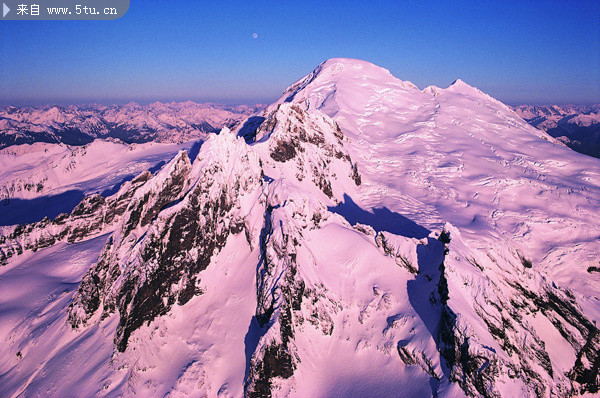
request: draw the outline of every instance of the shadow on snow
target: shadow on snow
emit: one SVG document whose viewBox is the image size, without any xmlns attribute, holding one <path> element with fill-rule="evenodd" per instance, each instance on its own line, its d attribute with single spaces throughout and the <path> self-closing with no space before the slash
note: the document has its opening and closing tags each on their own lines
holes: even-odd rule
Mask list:
<svg viewBox="0 0 600 398">
<path fill-rule="evenodd" d="M 31 223 L 39 221 L 46 217 L 53 219 L 61 213 L 69 213 L 84 197 L 84 193 L 79 190 L 70 190 L 60 194 L 48 196 L 43 196 L 32 199 L 22 199 L 12 198 L 0 204 L 0 226 Z"/>
<path fill-rule="evenodd" d="M 47 217 L 52 220 L 62 213 L 70 213 L 81 201 L 85 196 L 83 191 L 79 190 L 71 190 L 55 195 L 47 195 L 31 199 L 9 198 L 3 198 L 0 202 L 0 226 L 35 223 Z M 100 193 L 104 198 L 116 194 L 124 183 L 133 179 L 137 174 L 131 174 L 124 177 L 116 184 Z M 204 141 L 197 141 L 187 150 L 191 163 L 195 160 Z M 167 162 L 162 160 L 147 170 L 155 175 Z"/>
<path fill-rule="evenodd" d="M 344 201 L 337 206 L 333 207 L 328 207 L 328 210 L 343 217 L 352 225 L 357 223 L 369 225 L 377 232 L 386 231 L 398 235 L 407 237 L 420 239 L 428 236 L 430 231 L 402 215 L 391 211 L 385 207 L 372 209 L 372 212 L 365 210 L 360 207 L 346 194 L 344 194 Z"/>
</svg>

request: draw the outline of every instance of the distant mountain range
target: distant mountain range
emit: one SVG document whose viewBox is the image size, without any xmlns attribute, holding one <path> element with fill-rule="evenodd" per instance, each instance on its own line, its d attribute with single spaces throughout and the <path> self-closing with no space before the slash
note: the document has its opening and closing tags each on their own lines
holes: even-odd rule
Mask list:
<svg viewBox="0 0 600 398">
<path fill-rule="evenodd" d="M 546 132 L 561 141 L 574 150 L 581 153 L 600 158 L 600 104 L 595 105 L 577 106 L 560 106 L 556 105 L 548 106 L 543 106 L 523 105 L 513 108 L 518 115 L 535 127 Z"/>
<path fill-rule="evenodd" d="M 0 110 L 0 149 L 13 145 L 26 144 L 37 142 L 62 143 L 69 145 L 84 145 L 98 138 L 115 138 L 127 143 L 141 143 L 150 141 L 167 142 L 183 142 L 198 138 L 206 138 L 208 133 L 218 132 L 222 127 L 233 127 L 248 116 L 261 108 L 261 106 L 228 106 L 212 104 L 200 104 L 189 101 L 180 103 L 163 103 L 157 102 L 147 105 L 131 103 L 121 106 L 116 105 L 110 106 L 93 105 L 83 106 L 51 106 L 18 108 L 9 106 Z"/>
</svg>

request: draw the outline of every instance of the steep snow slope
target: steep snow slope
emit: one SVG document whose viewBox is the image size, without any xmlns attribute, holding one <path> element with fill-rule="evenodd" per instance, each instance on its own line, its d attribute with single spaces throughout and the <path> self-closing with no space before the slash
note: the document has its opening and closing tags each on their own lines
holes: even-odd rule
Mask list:
<svg viewBox="0 0 600 398">
<path fill-rule="evenodd" d="M 67 316 L 78 332 L 96 337 L 102 332 L 115 342 L 116 352 L 97 351 L 91 370 L 85 362 L 78 364 L 97 385 L 83 393 L 131 394 L 202 393 L 238 396 L 245 390 L 249 395 L 278 394 L 319 395 L 385 393 L 392 388 L 402 388 L 418 397 L 429 390 L 429 374 L 422 371 L 441 373 L 439 359 L 430 364 L 419 356 L 421 367 L 405 369 L 396 353 L 396 342 L 410 330 L 426 335 L 426 328 L 406 299 L 406 283 L 417 267 L 417 245 L 438 254 L 431 260 L 438 263 L 442 256 L 441 244 L 405 238 L 388 233 L 377 237 L 367 225 L 355 231 L 342 217 L 326 210 L 359 182 L 335 124 L 322 114 L 311 115 L 299 108 L 286 105 L 272 115 L 273 136 L 255 149 L 226 131 L 206 141 L 192 167 L 184 151 L 150 179 L 145 174 L 124 185 L 118 193 L 104 201 L 91 197 L 66 218 L 28 226 L 9 235 L 1 248 L 10 256 L 0 278 L 9 278 L 32 250 L 45 257 L 59 241 L 75 242 L 117 228 L 105 246 L 96 265 L 85 276 Z M 48 366 L 43 379 L 34 369 L 20 365 L 26 358 L 23 352 L 36 341 L 22 335 L 3 348 L 5 356 L 21 353 L 3 372 L 18 381 L 2 387 L 6 395 L 21 389 L 29 393 L 51 391 L 60 374 Z M 317 385 L 301 383 L 304 377 L 314 377 L 319 352 L 344 352 L 351 357 L 357 349 L 370 361 L 338 362 Z M 58 324 L 65 321 L 65 304 L 48 297 L 53 306 L 48 309 Z M 20 322 L 33 323 L 32 318 L 3 319 L 9 334 Z M 377 341 L 367 342 L 373 326 L 384 331 Z M 61 363 L 54 351 L 46 351 L 44 358 L 50 363 Z M 423 337 L 430 355 L 435 356 L 435 344 L 431 338 Z M 344 243 L 332 253 L 322 244 L 327 241 Z M 67 334 L 62 343 L 71 348 L 78 335 Z M 346 381 L 355 376 L 370 382 L 361 386 Z M 402 319 L 405 311 L 408 318 L 397 331 L 393 319 Z M 284 150 L 293 141 L 294 154 Z M 355 258 L 349 247 L 363 254 Z M 373 378 L 373 365 L 377 365 L 377 378 Z M 340 280 L 340 272 L 352 274 Z"/>
<path fill-rule="evenodd" d="M 0 396 L 59 394 L 85 378 L 80 395 L 137 396 L 425 396 L 559 396 L 599 392 L 600 348 L 598 274 L 585 271 L 596 264 L 597 243 L 598 161 L 571 152 L 523 121 L 504 105 L 460 81 L 445 89 L 416 87 L 363 60 L 332 59 L 287 90 L 282 99 L 232 132 L 227 129 L 205 141 L 193 163 L 183 150 L 157 173 L 144 172 L 109 197 L 88 196 L 68 215 L 17 228 L 0 238 L 0 287 L 31 277 L 43 286 L 32 301 L 24 301 L 19 290 L 0 297 L 0 331 L 9 338 L 0 348 L 0 356 L 11 359 L 0 366 Z M 50 262 L 63 279 L 56 279 L 43 265 Z M 82 247 L 80 266 L 67 266 Z"/>
<path fill-rule="evenodd" d="M 20 396 L 85 396 L 102 388 L 102 379 L 112 373 L 123 374 L 127 372 L 101 368 L 113 350 L 111 339 L 106 339 L 105 334 L 113 332 L 115 326 L 107 323 L 98 329 L 80 333 L 71 329 L 66 322 L 66 314 L 64 310 L 71 300 L 73 292 L 84 274 L 95 261 L 107 237 L 101 236 L 94 239 L 71 245 L 62 243 L 37 253 L 26 253 L 8 268 L 0 268 L 0 289 L 2 293 L 0 301 L 0 338 L 3 343 L 0 365 L 1 395 L 7 397 Z"/>
<path fill-rule="evenodd" d="M 538 381 L 522 376 L 528 387 L 516 387 L 514 381 L 500 379 L 503 360 L 484 348 L 502 344 L 494 353 L 504 352 L 514 366 L 516 347 L 534 358 L 544 351 L 545 343 L 527 347 L 513 341 L 507 328 L 516 332 L 513 337 L 532 333 L 531 341 L 541 341 L 550 336 L 540 320 L 530 320 L 534 327 L 524 321 L 520 312 L 542 311 L 563 337 L 572 343 L 570 359 L 584 355 L 585 346 L 598 345 L 596 323 L 599 318 L 599 280 L 594 271 L 598 265 L 599 236 L 597 206 L 600 195 L 599 162 L 571 152 L 545 134 L 526 124 L 506 106 L 459 80 L 447 89 L 429 87 L 422 91 L 410 83 L 397 80 L 388 71 L 363 61 L 334 59 L 321 65 L 311 74 L 292 86 L 270 110 L 289 101 L 325 112 L 338 123 L 349 140 L 348 149 L 362 176 L 363 187 L 353 200 L 377 213 L 400 213 L 431 229 L 438 229 L 449 220 L 454 226 L 445 227 L 461 239 L 455 254 L 446 261 L 442 275 L 451 287 L 448 309 L 442 311 L 442 323 L 458 332 L 451 338 L 440 336 L 440 346 L 451 369 L 450 378 L 463 381 L 463 390 L 474 394 L 489 390 L 507 393 L 514 387 L 530 394 L 563 393 L 564 381 L 546 391 L 547 379 L 559 378 L 544 358 Z M 569 296 L 556 306 L 553 294 L 545 293 L 549 286 L 566 288 Z M 470 381 L 469 368 L 482 366 L 481 358 L 494 365 L 487 375 L 478 374 Z M 466 354 L 443 349 L 443 345 L 460 346 L 470 340 Z M 576 330 L 575 337 L 566 332 L 556 319 L 563 318 Z M 538 296 L 534 307 L 518 303 L 523 294 L 529 297 Z M 591 369 L 598 369 L 598 357 L 593 355 Z M 529 375 L 531 366 L 520 360 L 520 364 Z M 488 316 L 496 311 L 513 315 Z M 591 321 L 579 322 L 583 312 Z M 514 275 L 519 275 L 518 281 L 509 282 Z M 555 361 L 561 353 L 553 352 Z M 255 138 L 260 140 L 260 127 Z"/>
</svg>

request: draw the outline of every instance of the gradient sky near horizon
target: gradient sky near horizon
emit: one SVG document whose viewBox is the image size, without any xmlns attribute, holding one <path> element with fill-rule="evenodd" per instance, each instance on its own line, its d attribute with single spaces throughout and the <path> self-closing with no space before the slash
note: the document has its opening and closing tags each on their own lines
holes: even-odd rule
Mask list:
<svg viewBox="0 0 600 398">
<path fill-rule="evenodd" d="M 376 1 L 155 1 L 132 0 L 129 11 L 123 18 L 113 21 L 0 21 L 0 105 L 76 104 L 93 102 L 108 103 L 194 100 L 228 103 L 268 103 L 279 97 L 285 88 L 314 69 L 320 62 L 333 57 L 361 58 L 388 69 L 398 78 L 411 81 L 421 88 L 433 84 L 444 88 L 459 78 L 508 104 L 579 104 L 600 103 L 600 1 Z"/>
</svg>

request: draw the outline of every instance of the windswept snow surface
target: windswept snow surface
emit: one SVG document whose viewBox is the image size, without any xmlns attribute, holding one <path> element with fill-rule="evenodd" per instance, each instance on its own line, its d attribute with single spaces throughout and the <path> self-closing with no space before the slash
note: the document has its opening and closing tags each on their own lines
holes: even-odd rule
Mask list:
<svg viewBox="0 0 600 398">
<path fill-rule="evenodd" d="M 364 61 L 332 58 L 320 66 L 317 74 L 292 85 L 279 101 L 305 102 L 329 115 L 338 123 L 349 140 L 348 148 L 363 177 L 363 184 L 358 201 L 367 208 L 385 208 L 406 215 L 419 224 L 431 229 L 440 229 L 446 221 L 457 227 L 472 246 L 480 250 L 506 244 L 532 261 L 534 267 L 545 273 L 555 282 L 585 293 L 597 309 L 600 284 L 597 277 L 591 279 L 586 270 L 591 265 L 598 265 L 600 248 L 600 161 L 575 153 L 556 143 L 554 139 L 524 122 L 508 107 L 459 79 L 446 89 L 431 86 L 421 91 L 411 83 L 399 80 L 384 69 Z"/>
<path fill-rule="evenodd" d="M 82 333 L 73 330 L 67 325 L 65 311 L 81 278 L 96 259 L 108 236 L 104 235 L 87 241 L 74 244 L 62 243 L 36 253 L 28 253 L 10 265 L 0 269 L 0 316 L 0 339 L 3 343 L 0 349 L 0 363 L 1 395 L 5 397 L 28 396 L 85 396 L 101 387 L 105 378 L 115 371 L 107 366 L 112 350 L 111 341 L 105 337 L 115 326 L 109 323 Z"/>
<path fill-rule="evenodd" d="M 599 273 L 587 270 L 598 265 L 599 239 L 600 161 L 575 153 L 525 122 L 506 106 L 460 80 L 445 89 L 430 87 L 422 90 L 365 61 L 332 58 L 292 86 L 276 102 L 235 129 L 208 136 L 194 160 L 181 150 L 155 174 L 144 172 L 109 197 L 89 196 L 69 215 L 16 228 L 0 239 L 0 324 L 4 344 L 0 348 L 0 396 L 90 396 L 365 397 L 561 396 L 599 392 L 600 330 Z"/>
</svg>

